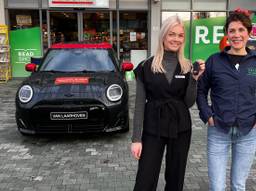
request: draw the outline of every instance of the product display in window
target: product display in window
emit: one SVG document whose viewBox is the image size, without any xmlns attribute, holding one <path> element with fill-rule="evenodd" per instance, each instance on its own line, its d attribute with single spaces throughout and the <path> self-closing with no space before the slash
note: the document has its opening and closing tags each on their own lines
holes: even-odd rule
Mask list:
<svg viewBox="0 0 256 191">
<path fill-rule="evenodd" d="M 0 53 L 4 53 L 9 51 L 9 46 L 7 44 L 6 46 L 2 45 L 0 48 Z"/>
<path fill-rule="evenodd" d="M 103 12 L 97 12 L 93 13 L 84 13 L 83 16 L 83 37 L 84 41 L 100 43 L 101 42 L 110 42 L 110 28 L 109 17 L 109 13 Z"/>
<path fill-rule="evenodd" d="M 6 40 L 6 38 L 5 34 L 0 34 L 0 44 L 5 44 Z"/>
<path fill-rule="evenodd" d="M 0 62 L 2 63 L 9 62 L 8 55 L 6 54 L 0 53 Z"/>
<path fill-rule="evenodd" d="M 120 59 L 122 60 L 131 61 L 133 56 L 131 54 L 132 50 L 146 50 L 148 49 L 147 28 L 147 13 L 145 12 L 124 12 L 120 13 L 120 32 L 119 30 L 120 37 Z M 134 52 L 135 55 L 136 51 L 132 51 Z"/>
<path fill-rule="evenodd" d="M 11 74 L 10 57 L 10 50 L 8 38 L 8 27 L 5 25 L 0 25 L 0 83 L 2 82 L 6 82 L 11 78 Z"/>
<path fill-rule="evenodd" d="M 13 9 L 8 11 L 9 13 L 9 22 L 10 30 L 15 30 L 26 29 L 34 27 L 39 27 L 40 25 L 39 19 L 40 21 L 39 15 L 39 11 L 37 10 L 27 10 Z"/>
<path fill-rule="evenodd" d="M 252 19 L 253 23 L 252 21 L 252 30 L 250 35 L 250 39 L 248 40 L 247 45 L 250 49 L 255 50 L 256 50 L 256 17 L 254 12 L 254 15 Z"/>
<path fill-rule="evenodd" d="M 147 37 L 146 32 L 137 32 L 131 29 L 129 31 L 129 29 L 127 30 L 120 30 L 120 55 L 122 60 L 130 60 L 131 58 L 130 51 L 133 50 L 146 50 L 147 48 Z"/>
<path fill-rule="evenodd" d="M 52 44 L 56 43 L 73 42 L 78 41 L 78 28 L 77 17 L 77 13 L 71 12 L 51 12 L 50 15 L 50 28 L 51 42 Z"/>
</svg>

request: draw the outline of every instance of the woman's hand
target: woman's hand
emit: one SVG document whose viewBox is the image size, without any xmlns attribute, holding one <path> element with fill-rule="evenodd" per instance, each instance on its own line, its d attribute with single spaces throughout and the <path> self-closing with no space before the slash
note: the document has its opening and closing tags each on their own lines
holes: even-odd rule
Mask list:
<svg viewBox="0 0 256 191">
<path fill-rule="evenodd" d="M 208 120 L 208 126 L 214 126 L 214 122 L 213 117 L 210 117 Z"/>
<path fill-rule="evenodd" d="M 198 80 L 201 75 L 202 75 L 205 70 L 205 62 L 203 60 L 199 59 L 200 60 L 196 60 L 199 64 L 199 73 L 197 75 L 193 75 L 192 73 L 192 75 L 195 80 Z"/>
<path fill-rule="evenodd" d="M 139 160 L 141 155 L 142 149 L 142 143 L 140 142 L 134 142 L 136 143 L 132 143 L 131 146 L 131 152 L 134 158 L 138 160 Z"/>
</svg>

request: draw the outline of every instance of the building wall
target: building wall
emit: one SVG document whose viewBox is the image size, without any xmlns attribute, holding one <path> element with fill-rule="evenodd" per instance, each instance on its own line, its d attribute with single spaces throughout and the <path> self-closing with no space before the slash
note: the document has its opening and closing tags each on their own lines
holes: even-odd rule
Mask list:
<svg viewBox="0 0 256 191">
<path fill-rule="evenodd" d="M 4 4 L 4 0 L 0 0 L 0 24 L 5 24 L 5 13 Z"/>
<path fill-rule="evenodd" d="M 122 16 L 122 12 L 128 12 L 126 13 L 144 11 L 144 14 L 148 12 L 150 17 L 148 20 L 147 32 L 148 36 L 148 55 L 152 55 L 155 54 L 158 42 L 158 37 L 162 21 L 167 17 L 174 14 L 177 14 L 183 18 L 189 23 L 188 28 L 192 28 L 192 24 L 194 24 L 196 20 L 198 20 L 206 16 L 206 13 L 209 12 L 209 17 L 214 17 L 226 15 L 235 8 L 240 7 L 246 9 L 250 9 L 255 12 L 256 8 L 255 0 L 217 0 L 219 1 L 211 0 L 206 1 L 198 0 L 109 0 L 109 9 L 104 11 L 112 11 L 114 19 L 116 14 L 117 9 Z M 5 18 L 5 11 L 8 12 L 9 17 L 11 12 L 17 10 L 21 10 L 25 11 L 28 9 L 33 12 L 37 11 L 42 10 L 43 16 L 42 14 L 43 19 L 42 24 L 44 27 L 49 21 L 45 18 L 51 8 L 48 7 L 48 0 L 0 0 L 0 24 L 5 23 L 6 20 L 9 25 L 10 23 L 10 17 Z M 187 45 L 185 50 L 186 56 L 191 59 L 194 54 L 192 45 Z M 191 43 L 193 42 L 193 35 L 192 31 L 186 31 L 188 41 Z M 120 38 L 118 42 L 120 43 L 120 39 L 123 40 L 120 33 Z M 113 33 L 117 33 L 113 27 Z M 49 39 L 46 43 L 51 44 Z M 38 12 L 36 17 L 40 18 Z M 119 26 L 123 23 L 119 21 Z M 117 26 L 115 23 L 112 27 Z M 214 13 L 214 16 L 210 15 Z M 4 7 L 4 2 L 6 3 Z M 99 11 L 102 11 L 100 8 Z"/>
<path fill-rule="evenodd" d="M 155 54 L 156 49 L 157 47 L 158 41 L 158 37 L 160 29 L 160 25 L 161 25 L 160 21 L 161 15 L 161 3 L 159 2 L 155 3 L 152 3 L 151 6 L 151 39 L 151 43 L 150 53 L 151 55 Z"/>
</svg>

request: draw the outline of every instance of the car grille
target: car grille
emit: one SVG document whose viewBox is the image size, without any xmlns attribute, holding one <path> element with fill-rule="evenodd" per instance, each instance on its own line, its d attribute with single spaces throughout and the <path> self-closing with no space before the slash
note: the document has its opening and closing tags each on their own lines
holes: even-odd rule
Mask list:
<svg viewBox="0 0 256 191">
<path fill-rule="evenodd" d="M 32 117 L 31 118 L 35 126 L 38 133 L 76 133 L 97 132 L 101 132 L 104 130 L 106 122 L 107 110 L 103 104 L 93 103 L 88 104 L 84 102 L 78 101 L 80 102 L 74 102 L 70 103 L 64 102 L 61 104 L 41 104 L 34 107 L 31 113 Z M 50 112 L 63 112 L 67 113 L 71 112 L 88 112 L 88 119 L 64 120 L 50 120 Z"/>
<path fill-rule="evenodd" d="M 71 124 L 54 124 L 40 123 L 36 125 L 37 132 L 40 133 L 83 133 L 98 132 L 102 132 L 104 129 L 104 123 L 98 123 L 93 125 L 75 124 L 69 123 Z"/>
</svg>

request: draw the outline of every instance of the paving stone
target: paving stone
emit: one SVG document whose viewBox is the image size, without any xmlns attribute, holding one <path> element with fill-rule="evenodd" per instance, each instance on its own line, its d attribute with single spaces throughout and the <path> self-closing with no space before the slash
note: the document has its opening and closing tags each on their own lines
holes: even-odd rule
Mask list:
<svg viewBox="0 0 256 191">
<path fill-rule="evenodd" d="M 130 155 L 130 148 L 132 129 L 132 122 L 131 129 L 128 133 L 116 133 L 99 135 L 95 134 L 74 136 L 70 135 L 36 136 L 22 136 L 17 130 L 15 119 L 15 96 L 16 90 L 21 81 L 20 79 L 14 79 L 5 84 L 0 84 L 0 155 L 0 191 L 95 191 L 132 191 L 136 175 L 138 162 Z M 208 190 L 206 143 L 206 138 L 207 134 L 205 125 L 199 120 L 197 107 L 194 105 L 191 109 L 191 113 L 193 124 L 193 129 L 192 138 L 185 178 L 184 191 L 204 191 Z M 256 164 L 255 160 L 247 182 L 247 187 L 246 191 L 256 191 Z M 130 112 L 130 117 L 132 118 L 134 107 L 135 89 L 134 82 L 130 80 L 129 85 L 130 94 L 129 98 Z M 163 161 L 157 191 L 164 191 L 164 169 L 165 161 Z M 229 177 L 229 173 L 227 173 L 227 178 Z M 228 186 L 228 191 L 230 191 L 230 187 Z"/>
</svg>

